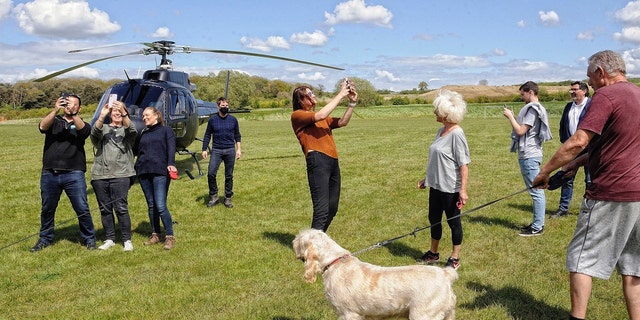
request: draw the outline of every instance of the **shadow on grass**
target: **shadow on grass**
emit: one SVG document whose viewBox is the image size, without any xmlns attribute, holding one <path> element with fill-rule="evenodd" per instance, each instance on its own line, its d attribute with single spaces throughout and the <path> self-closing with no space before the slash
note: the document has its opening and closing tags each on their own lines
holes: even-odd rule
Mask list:
<svg viewBox="0 0 640 320">
<path fill-rule="evenodd" d="M 423 254 L 421 251 L 399 242 L 393 242 L 385 246 L 391 255 L 398 257 L 408 257 L 414 259 L 420 258 Z"/>
<path fill-rule="evenodd" d="M 566 310 L 546 304 L 544 301 L 537 300 L 531 295 L 516 287 L 508 286 L 498 289 L 476 282 L 469 282 L 466 286 L 472 290 L 481 293 L 473 302 L 459 305 L 460 308 L 475 310 L 494 306 L 498 305 L 506 308 L 509 315 L 514 319 L 528 320 L 549 319 L 564 319 L 568 318 L 568 313 Z"/>
<path fill-rule="evenodd" d="M 519 229 L 524 226 L 520 223 L 516 223 L 510 219 L 498 218 L 494 218 L 482 216 L 468 217 L 468 223 L 473 223 L 489 225 L 495 225 L 502 226 L 508 229 Z"/>
<path fill-rule="evenodd" d="M 270 319 L 275 320 L 310 320 L 321 319 L 319 318 L 294 318 L 283 316 L 276 316 Z"/>
<path fill-rule="evenodd" d="M 292 243 L 295 237 L 295 235 L 287 233 L 275 232 L 263 232 L 263 236 L 264 238 L 273 240 L 279 243 L 284 246 L 292 249 L 293 248 Z"/>
</svg>

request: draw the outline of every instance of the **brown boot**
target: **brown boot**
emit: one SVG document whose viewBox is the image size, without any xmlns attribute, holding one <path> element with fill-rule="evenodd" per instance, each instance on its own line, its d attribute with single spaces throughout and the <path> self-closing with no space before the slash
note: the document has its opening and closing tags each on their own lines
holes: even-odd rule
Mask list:
<svg viewBox="0 0 640 320">
<path fill-rule="evenodd" d="M 165 239 L 164 245 L 163 249 L 168 250 L 174 249 L 173 248 L 175 244 L 175 237 L 173 236 L 166 236 Z"/>
<path fill-rule="evenodd" d="M 147 241 L 143 243 L 146 247 L 147 246 L 159 243 L 160 241 L 159 235 L 156 233 L 152 233 L 152 234 Z"/>
</svg>

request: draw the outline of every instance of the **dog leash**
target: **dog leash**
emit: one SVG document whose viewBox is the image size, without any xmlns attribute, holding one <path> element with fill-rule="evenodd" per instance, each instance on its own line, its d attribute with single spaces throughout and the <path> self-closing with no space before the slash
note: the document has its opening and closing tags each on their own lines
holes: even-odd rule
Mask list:
<svg viewBox="0 0 640 320">
<path fill-rule="evenodd" d="M 416 227 L 412 232 L 376 243 L 368 247 L 351 254 L 354 256 L 378 248 L 388 245 L 390 243 L 411 235 L 415 237 L 417 232 L 423 231 L 437 225 L 442 224 L 443 220 L 436 223 L 423 227 Z M 490 205 L 532 189 L 539 185 L 529 187 L 486 203 L 447 219 L 443 221 L 447 221 L 467 215 Z M 548 183 L 548 190 L 554 190 L 561 186 L 568 179 L 565 175 L 565 171 L 560 170 L 551 177 Z"/>
</svg>

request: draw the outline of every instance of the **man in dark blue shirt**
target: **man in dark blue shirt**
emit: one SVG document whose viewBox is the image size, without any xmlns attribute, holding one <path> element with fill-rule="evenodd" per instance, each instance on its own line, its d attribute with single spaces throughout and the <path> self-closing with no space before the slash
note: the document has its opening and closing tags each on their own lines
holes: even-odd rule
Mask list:
<svg viewBox="0 0 640 320">
<path fill-rule="evenodd" d="M 208 153 L 209 141 L 212 140 L 211 158 L 209 163 L 208 170 L 209 201 L 206 206 L 211 207 L 219 203 L 218 188 L 216 178 L 220 165 L 224 160 L 225 172 L 225 193 L 224 204 L 228 209 L 233 207 L 231 200 L 233 193 L 233 175 L 235 160 L 241 158 L 241 136 L 237 119 L 233 116 L 228 114 L 229 110 L 228 102 L 226 98 L 222 97 L 217 100 L 218 108 L 218 113 L 211 116 L 208 122 L 206 130 L 203 138 L 202 155 L 203 159 L 208 158 Z"/>
</svg>

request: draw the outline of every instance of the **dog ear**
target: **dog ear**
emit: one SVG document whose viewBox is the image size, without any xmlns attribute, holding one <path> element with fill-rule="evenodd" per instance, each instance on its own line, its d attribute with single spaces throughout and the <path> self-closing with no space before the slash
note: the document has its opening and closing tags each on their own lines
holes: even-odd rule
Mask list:
<svg viewBox="0 0 640 320">
<path fill-rule="evenodd" d="M 320 269 L 317 257 L 314 250 L 312 245 L 308 244 L 307 248 L 304 250 L 305 264 L 304 262 L 305 267 L 305 271 L 304 276 L 305 280 L 309 283 L 314 283 L 316 280 L 316 274 L 320 272 Z"/>
</svg>

